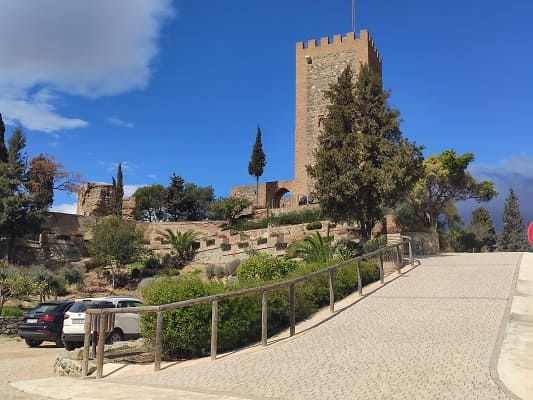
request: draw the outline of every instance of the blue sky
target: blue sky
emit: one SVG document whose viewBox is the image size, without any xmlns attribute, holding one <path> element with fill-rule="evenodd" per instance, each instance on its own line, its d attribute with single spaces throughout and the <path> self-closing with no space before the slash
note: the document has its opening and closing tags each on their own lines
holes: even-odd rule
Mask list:
<svg viewBox="0 0 533 400">
<path fill-rule="evenodd" d="M 312 0 L 271 1 L 99 0 L 30 0 L 24 1 L 0 0 L 0 109 L 9 130 L 20 123 L 27 136 L 29 156 L 44 153 L 55 155 L 67 170 L 81 172 L 87 181 L 110 182 L 118 162 L 123 162 L 125 183 L 130 190 L 141 185 L 157 183 L 167 185 L 172 172 L 200 186 L 213 185 L 217 196 L 227 196 L 232 185 L 255 183 L 246 171 L 258 123 L 261 127 L 267 164 L 261 181 L 293 178 L 295 42 L 351 31 L 351 0 L 325 2 Z M 425 155 L 452 148 L 459 152 L 473 151 L 476 159 L 471 171 L 480 178 L 494 180 L 501 195 L 489 206 L 498 224 L 509 185 L 517 190 L 526 222 L 533 218 L 533 153 L 532 116 L 533 70 L 533 2 L 521 0 L 508 3 L 492 0 L 450 0 L 446 2 L 373 0 L 357 2 L 356 29 L 368 28 L 383 58 L 384 87 L 392 91 L 390 103 L 402 112 L 404 136 L 426 146 Z M 54 209 L 71 211 L 74 198 L 58 192 Z"/>
</svg>

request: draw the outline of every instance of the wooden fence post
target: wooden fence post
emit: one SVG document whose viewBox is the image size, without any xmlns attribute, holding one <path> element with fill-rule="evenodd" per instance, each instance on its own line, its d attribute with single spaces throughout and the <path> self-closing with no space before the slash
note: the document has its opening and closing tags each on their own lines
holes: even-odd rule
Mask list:
<svg viewBox="0 0 533 400">
<path fill-rule="evenodd" d="M 329 301 L 330 299 L 329 308 L 331 313 L 334 313 L 335 294 L 334 289 L 334 270 L 330 270 L 329 273 Z"/>
<path fill-rule="evenodd" d="M 380 253 L 379 256 L 379 265 L 380 283 L 383 284 L 384 284 L 384 272 L 383 257 L 383 253 Z"/>
<path fill-rule="evenodd" d="M 363 294 L 362 289 L 363 285 L 362 281 L 361 264 L 360 266 L 361 262 L 359 259 L 357 262 L 357 270 L 358 288 L 358 292 L 359 296 L 362 296 Z"/>
<path fill-rule="evenodd" d="M 290 336 L 294 336 L 295 334 L 295 322 L 296 318 L 295 307 L 296 303 L 295 294 L 295 285 L 293 282 L 290 286 L 289 296 L 290 304 Z"/>
<path fill-rule="evenodd" d="M 267 346 L 267 339 L 268 333 L 267 335 L 268 305 L 268 295 L 266 289 L 262 294 L 262 346 Z"/>
<path fill-rule="evenodd" d="M 104 350 L 105 341 L 106 337 L 106 333 L 105 329 L 107 324 L 108 314 L 99 314 L 98 323 L 98 341 L 96 355 L 96 361 L 97 367 L 96 374 L 96 378 L 99 379 L 103 377 Z"/>
<path fill-rule="evenodd" d="M 86 314 L 84 325 L 84 344 L 83 349 L 82 372 L 82 376 L 83 378 L 87 377 L 88 373 L 89 350 L 90 346 L 91 328 L 91 314 Z"/>
<path fill-rule="evenodd" d="M 163 314 L 162 310 L 157 312 L 156 333 L 156 337 L 154 353 L 154 371 L 159 371 L 161 368 L 161 361 L 163 346 Z"/>
<path fill-rule="evenodd" d="M 218 325 L 218 300 L 214 300 L 212 303 L 212 309 L 211 332 L 211 360 L 215 360 L 217 355 Z"/>
<path fill-rule="evenodd" d="M 401 266 L 403 259 L 401 255 L 400 249 L 400 245 L 399 244 L 396 248 L 397 258 L 397 270 L 398 274 L 401 274 Z"/>
</svg>

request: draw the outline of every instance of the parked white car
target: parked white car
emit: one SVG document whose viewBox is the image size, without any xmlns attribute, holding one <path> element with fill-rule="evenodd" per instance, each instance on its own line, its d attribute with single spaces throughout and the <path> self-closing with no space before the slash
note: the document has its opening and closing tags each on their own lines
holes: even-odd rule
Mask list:
<svg viewBox="0 0 533 400">
<path fill-rule="evenodd" d="M 73 350 L 74 348 L 83 346 L 84 334 L 85 310 L 92 308 L 121 308 L 142 306 L 141 302 L 138 298 L 123 296 L 108 296 L 102 297 L 77 299 L 64 316 L 62 340 L 67 350 Z M 139 314 L 131 313 L 121 313 L 115 315 L 114 329 L 107 333 L 106 343 L 112 343 L 123 340 L 137 339 L 140 335 L 140 327 Z"/>
</svg>

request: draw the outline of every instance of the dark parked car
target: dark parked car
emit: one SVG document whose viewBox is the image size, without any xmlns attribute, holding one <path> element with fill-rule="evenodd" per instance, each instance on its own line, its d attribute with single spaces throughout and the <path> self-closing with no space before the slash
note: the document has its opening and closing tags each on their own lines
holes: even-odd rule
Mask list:
<svg viewBox="0 0 533 400">
<path fill-rule="evenodd" d="M 63 346 L 61 338 L 64 318 L 64 314 L 74 302 L 72 301 L 50 301 L 40 304 L 31 310 L 25 315 L 19 319 L 18 326 L 18 335 L 25 340 L 26 344 L 31 347 L 38 347 L 44 341 L 54 341 L 59 348 Z"/>
</svg>

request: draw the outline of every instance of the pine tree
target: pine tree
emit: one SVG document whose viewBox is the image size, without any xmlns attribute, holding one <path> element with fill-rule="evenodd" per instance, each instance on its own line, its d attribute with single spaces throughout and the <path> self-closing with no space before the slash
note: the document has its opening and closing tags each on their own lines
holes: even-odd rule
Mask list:
<svg viewBox="0 0 533 400">
<path fill-rule="evenodd" d="M 339 76 L 337 83 L 331 85 L 325 96 L 332 103 L 328 107 L 328 113 L 324 121 L 324 130 L 319 136 L 314 165 L 308 166 L 308 172 L 315 182 L 315 193 L 326 216 L 334 221 L 354 221 L 358 222 L 362 238 L 369 239 L 374 224 L 381 218 L 383 206 L 391 206 L 404 197 L 420 176 L 422 157 L 421 148 L 403 138 L 400 129 L 399 112 L 388 105 L 389 93 L 382 89 L 380 76 L 372 71 L 367 65 L 361 65 L 357 80 L 353 83 L 353 74 L 349 65 Z"/>
<path fill-rule="evenodd" d="M 483 207 L 479 207 L 472 212 L 472 219 L 467 231 L 475 235 L 476 239 L 479 243 L 480 251 L 494 251 L 497 244 L 497 236 L 492 218 L 488 210 Z"/>
<path fill-rule="evenodd" d="M 5 126 L 2 117 L 1 113 L 0 116 L 0 163 L 7 162 L 8 154 L 7 149 L 5 145 Z"/>
<path fill-rule="evenodd" d="M 258 205 L 258 196 L 259 198 L 258 188 L 259 184 L 258 183 L 259 177 L 262 176 L 266 163 L 266 159 L 265 154 L 262 147 L 261 135 L 261 131 L 259 125 L 257 129 L 256 139 L 254 144 L 250 162 L 249 161 L 248 170 L 249 174 L 256 177 L 256 205 Z"/>
<path fill-rule="evenodd" d="M 518 198 L 512 187 L 509 192 L 509 196 L 506 200 L 504 208 L 503 219 L 503 229 L 500 237 L 499 248 L 500 251 L 527 251 L 529 247 L 527 240 L 522 216 L 520 211 Z"/>
</svg>

